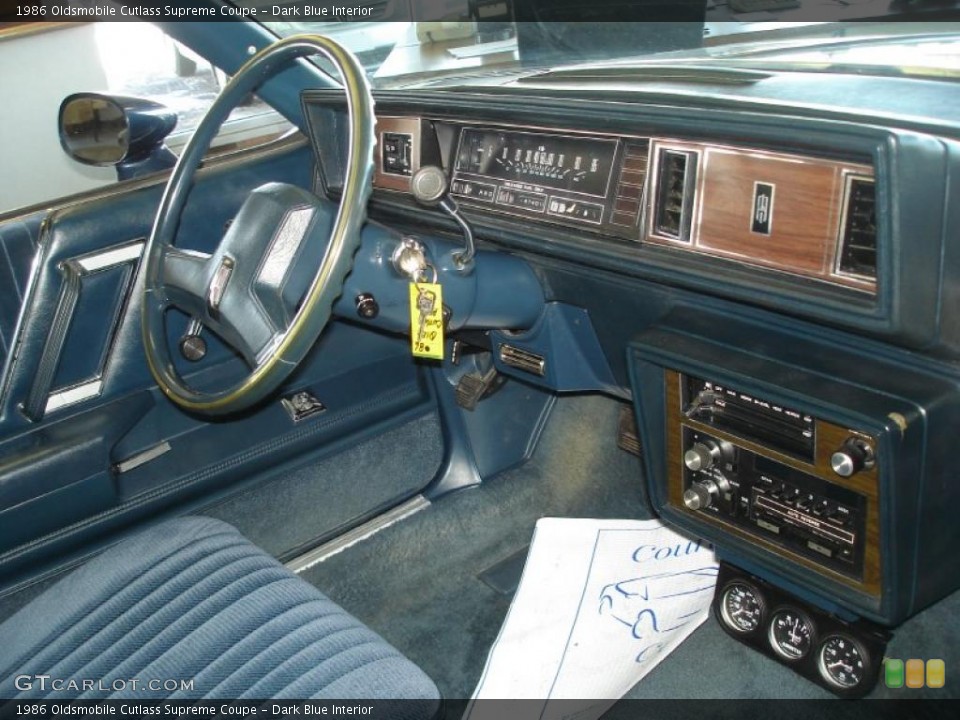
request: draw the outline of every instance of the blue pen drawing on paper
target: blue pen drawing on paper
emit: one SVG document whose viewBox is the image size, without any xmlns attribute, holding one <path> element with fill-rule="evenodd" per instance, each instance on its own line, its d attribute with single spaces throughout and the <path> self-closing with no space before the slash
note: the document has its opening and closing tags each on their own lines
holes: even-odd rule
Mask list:
<svg viewBox="0 0 960 720">
<path fill-rule="evenodd" d="M 657 655 L 665 646 L 671 634 L 692 622 L 698 622 L 713 596 L 718 570 L 711 553 L 707 564 L 682 571 L 657 571 L 658 561 L 698 554 L 702 548 L 701 541 L 695 540 L 665 547 L 643 543 L 634 549 L 631 558 L 640 575 L 605 584 L 599 593 L 599 613 L 625 626 L 637 643 L 636 663 L 644 662 Z"/>
</svg>

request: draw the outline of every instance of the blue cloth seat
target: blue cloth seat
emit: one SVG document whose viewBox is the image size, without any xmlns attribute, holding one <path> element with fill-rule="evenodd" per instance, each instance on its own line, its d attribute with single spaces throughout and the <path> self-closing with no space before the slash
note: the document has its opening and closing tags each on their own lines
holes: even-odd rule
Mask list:
<svg viewBox="0 0 960 720">
<path fill-rule="evenodd" d="M 312 586 L 297 577 L 225 523 L 210 518 L 188 517 L 162 523 L 119 543 L 61 580 L 0 626 L 0 698 L 179 699 L 216 698 L 239 699 L 414 699 L 426 702 L 404 704 L 400 715 L 429 718 L 439 706 L 437 687 L 417 666 Z M 171 689 L 169 681 L 187 681 Z"/>
</svg>

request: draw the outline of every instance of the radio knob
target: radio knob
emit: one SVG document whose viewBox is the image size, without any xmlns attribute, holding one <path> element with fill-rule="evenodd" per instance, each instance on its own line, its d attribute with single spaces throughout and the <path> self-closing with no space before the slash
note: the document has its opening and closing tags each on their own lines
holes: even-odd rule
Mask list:
<svg viewBox="0 0 960 720">
<path fill-rule="evenodd" d="M 697 442 L 689 449 L 685 453 L 683 458 L 685 466 L 692 471 L 703 471 L 708 469 L 717 463 L 721 458 L 722 453 L 720 445 L 713 441 L 706 441 L 702 442 Z"/>
<path fill-rule="evenodd" d="M 851 438 L 831 456 L 831 467 L 836 474 L 842 477 L 850 477 L 866 467 L 873 467 L 874 457 L 872 449 L 863 440 Z"/>
<path fill-rule="evenodd" d="M 715 499 L 722 494 L 731 492 L 731 485 L 725 476 L 717 472 L 714 477 L 709 477 L 693 483 L 683 494 L 683 501 L 686 507 L 691 510 L 697 510 L 709 507 Z"/>
<path fill-rule="evenodd" d="M 711 504 L 713 497 L 709 487 L 706 484 L 697 482 L 691 485 L 683 494 L 683 501 L 686 507 L 691 510 L 699 510 L 707 507 Z"/>
</svg>

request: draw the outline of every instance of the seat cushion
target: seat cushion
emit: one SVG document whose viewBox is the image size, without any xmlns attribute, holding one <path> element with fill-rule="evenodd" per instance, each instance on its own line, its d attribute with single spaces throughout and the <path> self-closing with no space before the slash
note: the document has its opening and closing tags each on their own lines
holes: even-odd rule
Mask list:
<svg viewBox="0 0 960 720">
<path fill-rule="evenodd" d="M 335 603 L 244 538 L 234 527 L 214 519 L 189 517 L 162 523 L 119 543 L 73 572 L 0 625 L 0 698 L 69 698 L 392 699 L 418 699 L 432 701 L 414 705 L 435 710 L 438 692 L 432 681 L 414 664 Z M 186 687 L 162 687 L 169 680 L 187 680 Z M 49 675 L 51 680 L 36 680 L 37 675 Z"/>
</svg>

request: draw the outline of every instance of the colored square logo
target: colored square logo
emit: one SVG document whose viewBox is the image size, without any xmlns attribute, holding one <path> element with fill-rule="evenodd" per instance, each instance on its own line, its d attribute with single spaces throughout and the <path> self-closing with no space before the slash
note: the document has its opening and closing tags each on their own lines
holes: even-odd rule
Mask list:
<svg viewBox="0 0 960 720">
<path fill-rule="evenodd" d="M 926 683 L 929 688 L 942 688 L 945 684 L 945 662 L 941 659 L 932 659 L 927 661 L 926 666 Z"/>
<path fill-rule="evenodd" d="M 884 660 L 884 680 L 887 688 L 901 688 L 904 684 L 904 662 L 900 659 L 888 658 Z"/>
<path fill-rule="evenodd" d="M 905 669 L 905 683 L 907 688 L 923 688 L 925 680 L 925 664 L 923 660 L 919 659 L 907 659 Z"/>
</svg>

